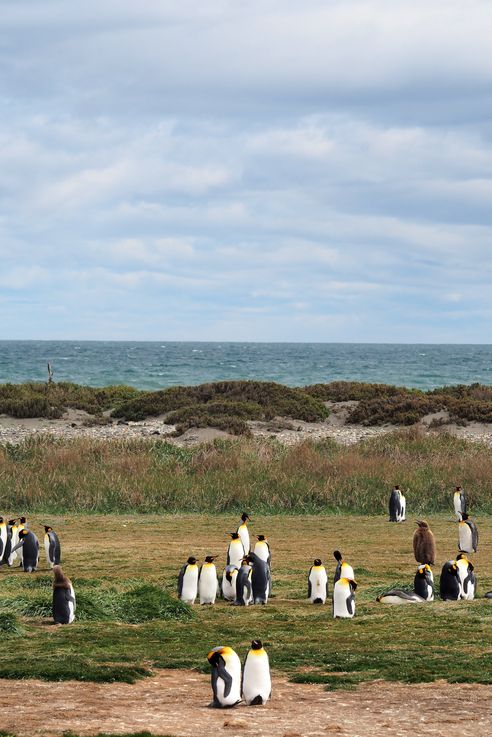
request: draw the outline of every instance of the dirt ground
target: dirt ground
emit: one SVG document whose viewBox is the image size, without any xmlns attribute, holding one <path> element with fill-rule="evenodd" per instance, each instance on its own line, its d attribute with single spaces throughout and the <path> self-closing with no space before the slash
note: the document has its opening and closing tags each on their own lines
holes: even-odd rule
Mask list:
<svg viewBox="0 0 492 737">
<path fill-rule="evenodd" d="M 124 733 L 147 730 L 156 735 L 172 735 L 176 737 L 238 735 L 261 737 L 315 737 L 335 734 L 344 737 L 373 737 L 377 735 L 396 737 L 435 735 L 441 737 L 456 733 L 463 737 L 489 737 L 491 733 L 492 709 L 492 686 L 435 683 L 414 685 L 391 684 L 380 681 L 362 685 L 353 691 L 326 692 L 321 686 L 290 683 L 282 678 L 273 678 L 273 700 L 264 707 L 248 707 L 241 705 L 231 710 L 216 710 L 207 707 L 211 694 L 209 677 L 190 671 L 167 670 L 134 684 L 99 684 L 75 682 L 58 683 L 35 681 L 0 681 L 0 728 L 22 737 L 57 735 L 69 730 L 81 735 L 91 735 L 101 732 Z"/>
</svg>

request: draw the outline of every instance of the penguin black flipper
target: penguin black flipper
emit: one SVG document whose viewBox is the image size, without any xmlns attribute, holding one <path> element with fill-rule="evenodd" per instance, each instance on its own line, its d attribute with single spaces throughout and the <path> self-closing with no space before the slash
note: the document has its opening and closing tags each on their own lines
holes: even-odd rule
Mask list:
<svg viewBox="0 0 492 737">
<path fill-rule="evenodd" d="M 224 682 L 224 698 L 227 698 L 229 695 L 232 687 L 233 681 L 232 676 L 228 672 L 225 667 L 225 663 L 224 658 L 220 657 L 216 666 L 217 678 L 221 678 Z"/>
<path fill-rule="evenodd" d="M 251 701 L 249 703 L 250 706 L 261 705 L 263 704 L 263 700 L 260 694 Z"/>
<path fill-rule="evenodd" d="M 326 585 L 326 596 L 328 599 L 329 595 L 329 583 L 327 578 Z"/>
<path fill-rule="evenodd" d="M 307 597 L 310 598 L 311 598 L 312 588 L 310 577 L 312 569 L 312 567 L 311 567 L 308 574 L 308 592 Z"/>
<path fill-rule="evenodd" d="M 351 592 L 351 593 L 347 598 L 346 602 L 347 610 L 350 615 L 354 615 L 354 607 L 353 605 L 355 600 L 355 596 L 354 592 Z"/>
<path fill-rule="evenodd" d="M 180 570 L 179 575 L 178 573 L 177 593 L 179 598 L 181 598 L 183 586 L 184 577 L 187 565 L 185 564 Z"/>
<path fill-rule="evenodd" d="M 476 525 L 473 521 L 468 519 L 466 523 L 470 529 L 472 537 L 472 547 L 474 552 L 477 552 L 478 548 L 478 529 Z"/>
</svg>

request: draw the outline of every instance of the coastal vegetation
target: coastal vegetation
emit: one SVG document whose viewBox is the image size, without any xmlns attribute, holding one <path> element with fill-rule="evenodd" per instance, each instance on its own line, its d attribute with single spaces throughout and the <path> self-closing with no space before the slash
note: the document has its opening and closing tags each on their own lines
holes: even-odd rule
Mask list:
<svg viewBox="0 0 492 737">
<path fill-rule="evenodd" d="M 1 636 L 8 641 L 0 653 L 0 678 L 41 678 L 47 680 L 134 681 L 165 667 L 209 671 L 206 655 L 210 647 L 227 642 L 243 652 L 254 637 L 259 637 L 267 648 L 273 669 L 298 682 L 323 683 L 328 689 L 353 687 L 356 683 L 378 679 L 411 683 L 444 679 L 453 682 L 492 683 L 492 604 L 482 594 L 492 588 L 492 550 L 486 542 L 474 561 L 479 582 L 478 598 L 473 602 L 437 602 L 394 609 L 376 602 L 376 596 L 391 587 L 411 587 L 416 566 L 412 552 L 413 524 L 389 524 L 384 511 L 378 516 L 263 515 L 251 507 L 251 534 L 267 534 L 272 550 L 273 596 L 265 607 L 234 607 L 219 599 L 212 607 L 186 606 L 177 600 L 175 591 L 177 572 L 190 553 L 202 561 L 207 554 L 218 554 L 218 570 L 226 563 L 227 531 L 237 525 L 238 515 L 69 515 L 29 515 L 31 530 L 49 521 L 60 534 L 64 569 L 73 582 L 79 604 L 74 625 L 50 628 L 51 617 L 51 576 L 42 557 L 39 573 L 28 575 L 17 569 L 1 568 L 0 622 L 6 624 Z M 354 567 L 357 582 L 356 615 L 352 621 L 332 620 L 330 605 L 316 607 L 306 601 L 307 570 L 318 555 L 328 567 L 331 591 L 336 547 Z M 456 554 L 456 526 L 449 513 L 427 517 L 437 540 L 436 586 L 442 562 Z M 479 525 L 484 542 L 492 536 L 492 516 L 480 516 Z M 12 657 L 12 652 L 21 652 L 28 641 L 28 657 Z"/>
<path fill-rule="evenodd" d="M 306 441 L 287 447 L 273 439 L 251 438 L 223 439 L 192 447 L 180 447 L 158 438 L 135 440 L 105 440 L 82 437 L 71 440 L 49 436 L 30 436 L 21 443 L 0 445 L 0 496 L 4 508 L 52 513 L 102 513 L 155 512 L 167 513 L 240 512 L 247 508 L 265 513 L 294 514 L 317 513 L 381 514 L 386 512 L 388 492 L 396 482 L 400 484 L 414 513 L 425 514 L 448 510 L 450 490 L 458 483 L 465 486 L 471 510 L 492 513 L 492 449 L 477 442 L 471 443 L 443 433 L 425 433 L 418 427 L 380 435 L 351 446 L 342 446 L 332 440 Z"/>
<path fill-rule="evenodd" d="M 328 418 L 332 403 L 350 402 L 346 422 L 350 424 L 410 426 L 419 422 L 426 416 L 436 414 L 435 424 L 450 422 L 465 424 L 470 421 L 492 423 L 492 387 L 476 384 L 441 387 L 427 392 L 390 385 L 340 381 L 303 387 L 289 387 L 272 382 L 248 381 L 225 381 L 186 387 L 178 386 L 158 391 L 143 391 L 128 386 L 90 387 L 67 383 L 0 384 L 0 413 L 19 418 L 42 417 L 55 420 L 64 417 L 69 409 L 88 412 L 84 425 L 96 425 L 144 420 L 153 417 L 160 417 L 167 423 L 175 426 L 177 436 L 194 427 L 213 427 L 235 435 L 251 435 L 251 421 L 288 420 L 310 422 L 324 422 Z"/>
</svg>

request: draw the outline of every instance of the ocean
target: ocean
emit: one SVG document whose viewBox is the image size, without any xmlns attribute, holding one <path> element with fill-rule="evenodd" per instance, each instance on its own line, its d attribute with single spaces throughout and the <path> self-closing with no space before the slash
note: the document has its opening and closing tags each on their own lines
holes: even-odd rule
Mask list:
<svg viewBox="0 0 492 737">
<path fill-rule="evenodd" d="M 55 381 L 67 381 L 94 386 L 125 384 L 144 389 L 157 389 L 177 385 L 190 385 L 213 381 L 246 379 L 272 381 L 294 386 L 343 380 L 385 383 L 425 389 L 446 385 L 477 382 L 492 385 L 492 345 L 444 345 L 314 343 L 142 342 L 50 341 L 0 341 L 0 382 L 47 381 L 47 361 L 52 365 Z"/>
</svg>

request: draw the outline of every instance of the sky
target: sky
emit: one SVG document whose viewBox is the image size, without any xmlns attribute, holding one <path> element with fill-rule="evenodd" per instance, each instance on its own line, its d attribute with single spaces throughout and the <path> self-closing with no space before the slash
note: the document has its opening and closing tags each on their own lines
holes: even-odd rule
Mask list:
<svg viewBox="0 0 492 737">
<path fill-rule="evenodd" d="M 196 340 L 492 343 L 492 56 L 490 49 L 492 6 L 488 0 L 229 0 L 84 0 L 2 0 L 0 29 L 0 337 L 5 339 Z"/>
</svg>

